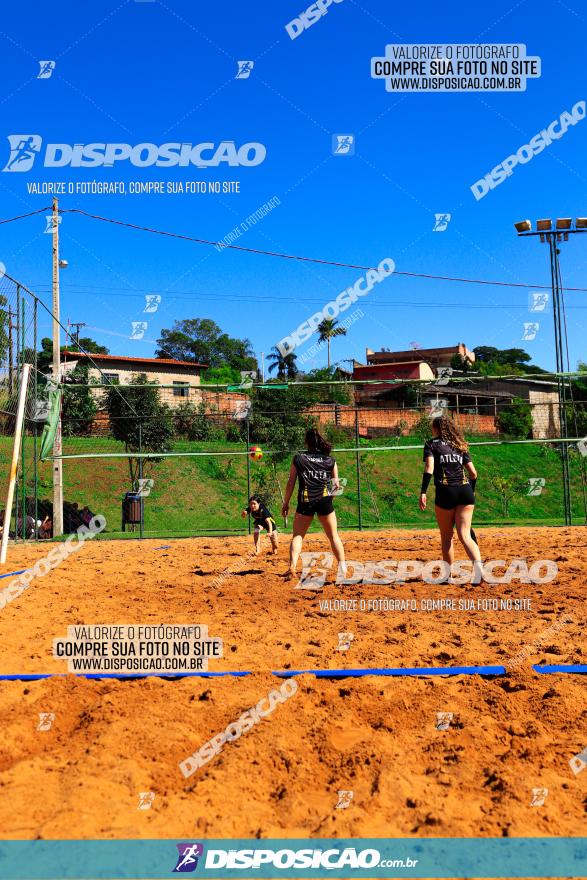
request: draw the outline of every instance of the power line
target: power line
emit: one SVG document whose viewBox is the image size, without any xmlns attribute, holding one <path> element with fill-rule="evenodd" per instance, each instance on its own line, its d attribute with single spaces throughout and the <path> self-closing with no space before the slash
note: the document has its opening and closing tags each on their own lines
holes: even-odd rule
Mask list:
<svg viewBox="0 0 587 880">
<path fill-rule="evenodd" d="M 29 213 L 2 220 L 0 220 L 0 225 L 10 223 L 22 219 L 37 215 L 51 209 L 51 206 L 48 206 Z"/>
<path fill-rule="evenodd" d="M 226 245 L 222 243 L 143 226 L 97 215 L 78 209 L 60 209 L 60 213 L 76 213 L 89 218 L 141 231 L 217 247 L 220 246 L 222 250 L 228 249 L 280 258 L 355 269 L 364 271 L 377 270 L 377 267 L 360 265 L 263 250 L 234 245 Z M 496 286 L 543 289 L 550 290 L 550 286 L 524 283 L 494 281 L 427 274 L 423 273 L 404 272 L 395 270 L 393 274 L 409 277 L 417 277 L 426 279 Z M 571 291 L 587 292 L 587 288 L 569 288 L 565 289 Z"/>
<path fill-rule="evenodd" d="M 136 230 L 206 245 L 255 254 L 345 268 L 351 268 L 363 271 L 377 270 L 377 267 L 360 265 L 265 250 L 234 245 L 227 245 L 219 242 L 153 228 L 92 214 L 81 209 L 59 209 L 59 214 L 70 213 L 75 213 L 88 218 Z M 401 271 L 395 270 L 393 274 L 400 276 L 452 282 L 493 286 L 540 289 L 550 290 L 550 286 L 546 285 L 476 279 Z M 50 210 L 46 207 L 37 211 L 0 221 L 0 224 L 8 223 Z M 587 288 L 566 287 L 566 291 L 579 292 L 587 292 Z"/>
</svg>

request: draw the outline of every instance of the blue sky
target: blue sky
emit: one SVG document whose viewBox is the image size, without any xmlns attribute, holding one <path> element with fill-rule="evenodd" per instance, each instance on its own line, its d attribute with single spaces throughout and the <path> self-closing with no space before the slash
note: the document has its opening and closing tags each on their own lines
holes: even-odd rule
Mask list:
<svg viewBox="0 0 587 880">
<path fill-rule="evenodd" d="M 44 207 L 51 199 L 26 192 L 30 181 L 106 181 L 240 180 L 240 194 L 61 195 L 61 208 L 77 208 L 116 219 L 213 240 L 221 239 L 275 195 L 281 203 L 237 241 L 241 245 L 369 266 L 389 256 L 402 271 L 542 284 L 549 283 L 548 250 L 535 239 L 518 240 L 512 227 L 515 219 L 587 215 L 587 120 L 581 121 L 479 201 L 474 200 L 470 186 L 586 95 L 584 48 L 587 13 L 580 1 L 496 0 L 490 4 L 446 3 L 393 4 L 382 0 L 343 0 L 293 41 L 284 26 L 306 7 L 306 1 L 207 4 L 105 0 L 99 4 L 59 3 L 57 15 L 47 3 L 10 4 L 0 23 L 0 162 L 8 161 L 8 134 L 36 133 L 47 143 L 261 142 L 268 149 L 263 164 L 250 168 L 136 168 L 126 162 L 111 168 L 44 168 L 38 161 L 28 173 L 0 173 L 1 218 Z M 152 235 L 66 214 L 61 225 L 61 250 L 70 267 L 62 274 L 62 318 L 89 324 L 84 331 L 120 355 L 152 356 L 159 331 L 181 318 L 211 317 L 230 335 L 250 338 L 257 353 L 268 349 L 362 274 L 356 270 L 300 263 L 228 251 Z M 359 302 L 365 316 L 333 344 L 333 359 L 364 358 L 365 347 L 403 349 L 417 340 L 423 347 L 456 344 L 524 347 L 542 367 L 554 368 L 551 314 L 540 315 L 541 328 L 534 342 L 522 342 L 523 322 L 535 320 L 528 310 L 528 291 L 393 276 Z M 519 93 L 390 93 L 370 75 L 370 58 L 383 55 L 386 43 L 525 43 L 528 54 L 542 58 L 542 74 Z M 0 258 L 9 272 L 49 301 L 51 239 L 40 216 L 0 227 Z M 561 246 L 563 281 L 568 286 L 587 287 L 587 236 L 576 235 Z M 571 366 L 587 355 L 584 344 L 587 317 L 585 293 L 567 293 Z M 333 133 L 355 134 L 355 156 L 332 156 Z M 37 79 L 39 59 L 58 62 L 51 79 Z M 432 232 L 435 212 L 453 214 L 446 232 Z M 149 321 L 143 341 L 129 340 L 132 321 Z M 236 80 L 237 60 L 255 61 L 250 79 Z M 146 293 L 163 297 L 158 312 L 144 315 Z M 324 351 L 308 367 L 325 365 Z"/>
</svg>

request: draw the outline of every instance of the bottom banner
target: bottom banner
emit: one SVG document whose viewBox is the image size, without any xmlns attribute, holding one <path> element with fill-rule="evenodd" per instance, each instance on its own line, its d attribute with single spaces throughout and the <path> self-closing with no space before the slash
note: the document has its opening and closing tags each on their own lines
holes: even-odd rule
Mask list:
<svg viewBox="0 0 587 880">
<path fill-rule="evenodd" d="M 522 878 L 587 877 L 587 838 L 443 839 L 304 839 L 164 840 L 0 841 L 0 877 L 15 880 L 85 880 L 129 878 L 147 880 L 191 873 L 197 876 L 225 878 L 239 877 L 292 878 L 338 877 L 391 878 Z"/>
</svg>

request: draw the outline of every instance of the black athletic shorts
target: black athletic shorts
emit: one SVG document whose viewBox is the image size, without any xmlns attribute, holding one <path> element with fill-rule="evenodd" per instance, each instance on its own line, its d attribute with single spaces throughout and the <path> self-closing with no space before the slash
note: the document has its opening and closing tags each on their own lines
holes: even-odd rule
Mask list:
<svg viewBox="0 0 587 880">
<path fill-rule="evenodd" d="M 333 501 L 331 496 L 325 496 L 315 501 L 307 502 L 298 501 L 296 512 L 305 516 L 312 516 L 316 514 L 320 516 L 326 516 L 334 511 Z"/>
<path fill-rule="evenodd" d="M 475 499 L 472 487 L 468 482 L 464 484 L 450 485 L 440 485 L 436 486 L 436 492 L 435 505 L 446 510 L 452 510 L 458 506 L 475 504 Z"/>
</svg>

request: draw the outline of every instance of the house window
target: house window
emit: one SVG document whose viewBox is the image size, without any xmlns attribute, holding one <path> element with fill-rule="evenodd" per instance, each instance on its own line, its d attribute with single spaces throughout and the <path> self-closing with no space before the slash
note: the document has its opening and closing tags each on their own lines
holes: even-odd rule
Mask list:
<svg viewBox="0 0 587 880">
<path fill-rule="evenodd" d="M 181 382 L 173 381 L 173 395 L 177 397 L 188 397 L 189 393 L 189 383 Z"/>
<path fill-rule="evenodd" d="M 103 378 L 105 383 L 115 384 L 119 383 L 120 377 L 118 373 L 107 373 L 103 373 Z"/>
</svg>

